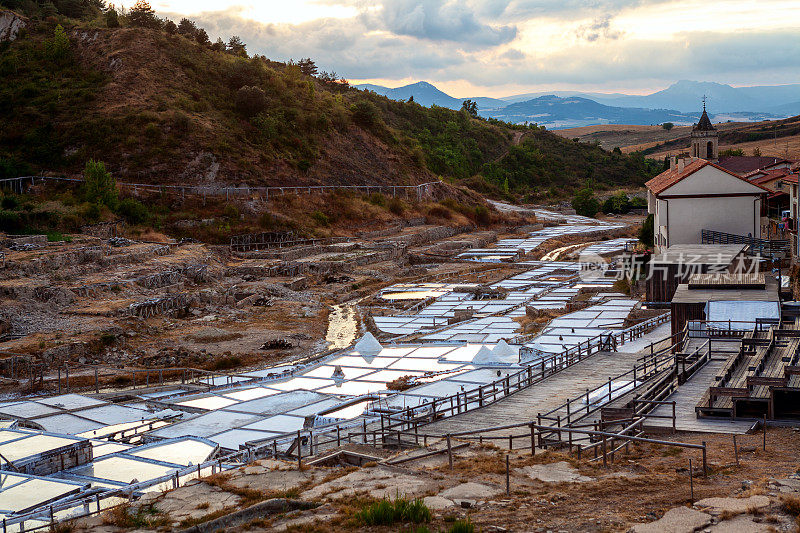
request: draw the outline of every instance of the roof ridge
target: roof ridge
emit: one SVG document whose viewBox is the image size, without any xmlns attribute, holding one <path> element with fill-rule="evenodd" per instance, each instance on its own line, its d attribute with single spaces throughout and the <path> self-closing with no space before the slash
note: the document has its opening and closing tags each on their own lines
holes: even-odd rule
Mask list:
<svg viewBox="0 0 800 533">
<path fill-rule="evenodd" d="M 656 195 L 673 186 L 692 174 L 709 165 L 748 184 L 761 189 L 767 192 L 773 192 L 762 186 L 720 166 L 708 160 L 698 158 L 687 164 L 681 169 L 677 167 L 666 170 L 644 184 L 644 185 Z"/>
</svg>

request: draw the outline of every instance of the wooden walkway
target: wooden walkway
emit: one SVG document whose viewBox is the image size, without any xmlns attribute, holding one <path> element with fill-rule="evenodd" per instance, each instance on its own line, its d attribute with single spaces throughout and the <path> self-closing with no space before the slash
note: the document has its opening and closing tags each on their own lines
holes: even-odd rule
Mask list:
<svg viewBox="0 0 800 533">
<path fill-rule="evenodd" d="M 665 399 L 665 401 L 676 401 L 676 429 L 680 431 L 743 434 L 752 426 L 753 421 L 701 418 L 696 417 L 695 407 L 708 389 L 713 384 L 715 376 L 719 374 L 727 361 L 726 354 L 721 354 L 700 369 L 685 383 L 679 387 L 677 391 Z M 648 419 L 644 425 L 645 430 L 651 428 L 672 429 L 672 405 L 662 405 L 653 410 L 653 414 L 670 416 L 670 419 Z"/>
<path fill-rule="evenodd" d="M 593 389 L 607 382 L 609 378 L 630 370 L 634 367 L 636 360 L 643 354 L 635 353 L 599 352 L 549 377 L 537 384 L 518 392 L 491 405 L 429 424 L 419 431 L 431 434 L 442 434 L 462 432 L 487 427 L 532 422 L 536 421 L 537 413 L 544 413 L 556 408 L 569 399 L 575 398 L 586 393 L 587 389 Z M 516 428 L 511 430 L 494 432 L 493 436 L 525 433 L 524 429 Z"/>
</svg>

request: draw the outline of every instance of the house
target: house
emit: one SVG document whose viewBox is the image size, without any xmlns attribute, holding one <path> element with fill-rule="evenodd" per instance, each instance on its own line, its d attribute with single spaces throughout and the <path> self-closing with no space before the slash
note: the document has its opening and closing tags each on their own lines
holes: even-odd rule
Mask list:
<svg viewBox="0 0 800 533">
<path fill-rule="evenodd" d="M 791 167 L 792 173 L 784 179 L 788 187 L 789 191 L 789 200 L 790 222 L 789 226 L 790 232 L 790 238 L 791 254 L 793 263 L 798 262 L 798 257 L 800 254 L 800 230 L 797 217 L 800 212 L 800 207 L 797 202 L 800 202 L 800 193 L 798 183 L 798 173 L 800 173 L 800 163 L 796 163 Z"/>
<path fill-rule="evenodd" d="M 783 212 L 790 209 L 790 185 L 786 178 L 792 175 L 789 168 L 784 167 L 771 170 L 760 169 L 743 176 L 753 183 L 768 189 L 772 192 L 768 195 L 766 207 L 767 216 L 771 218 L 782 219 Z"/>
<path fill-rule="evenodd" d="M 654 216 L 654 243 L 659 253 L 674 244 L 702 244 L 702 229 L 757 238 L 761 238 L 761 226 L 762 206 L 769 190 L 707 160 L 682 158 L 677 160 L 673 159 L 671 167 L 646 183 L 648 191 L 648 212 Z"/>
</svg>

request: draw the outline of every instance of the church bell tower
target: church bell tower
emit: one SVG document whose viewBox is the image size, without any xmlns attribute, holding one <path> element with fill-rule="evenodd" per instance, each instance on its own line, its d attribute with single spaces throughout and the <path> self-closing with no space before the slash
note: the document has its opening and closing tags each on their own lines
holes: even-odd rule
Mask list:
<svg viewBox="0 0 800 533">
<path fill-rule="evenodd" d="M 703 111 L 700 119 L 698 123 L 694 125 L 691 134 L 691 156 L 708 160 L 718 160 L 718 149 L 719 139 L 718 132 L 711 122 L 707 114 L 705 96 L 703 99 Z"/>
</svg>

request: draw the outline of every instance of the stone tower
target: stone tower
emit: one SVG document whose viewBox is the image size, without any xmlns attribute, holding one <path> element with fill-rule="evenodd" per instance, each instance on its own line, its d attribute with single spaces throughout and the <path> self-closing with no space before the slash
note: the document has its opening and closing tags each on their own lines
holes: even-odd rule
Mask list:
<svg viewBox="0 0 800 533">
<path fill-rule="evenodd" d="M 718 132 L 711 122 L 706 111 L 705 97 L 703 103 L 703 111 L 699 122 L 695 124 L 691 133 L 691 156 L 709 160 L 718 160 L 718 142 L 719 144 Z"/>
</svg>

